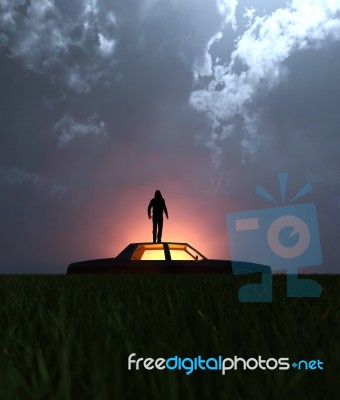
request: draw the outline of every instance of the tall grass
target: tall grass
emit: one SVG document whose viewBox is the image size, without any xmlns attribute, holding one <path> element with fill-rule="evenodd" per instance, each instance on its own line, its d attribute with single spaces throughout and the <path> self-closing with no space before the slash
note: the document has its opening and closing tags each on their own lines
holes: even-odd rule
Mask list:
<svg viewBox="0 0 340 400">
<path fill-rule="evenodd" d="M 333 399 L 335 391 L 340 389 L 338 374 L 340 370 L 340 276 L 324 276 L 316 277 L 323 287 L 322 296 L 316 299 L 286 297 L 285 276 L 274 276 L 274 297 L 272 303 L 238 303 L 237 290 L 248 279 L 231 276 L 113 276 L 0 276 L 0 399 L 57 399 L 184 398 L 188 399 L 205 398 L 258 399 L 315 398 Z M 291 361 L 302 359 L 321 359 L 325 364 L 324 371 L 267 371 L 227 371 L 225 377 L 218 371 L 195 371 L 189 376 L 183 371 L 127 371 L 127 358 L 130 353 L 137 353 L 137 357 L 167 358 L 172 356 L 233 357 L 289 357 Z"/>
</svg>

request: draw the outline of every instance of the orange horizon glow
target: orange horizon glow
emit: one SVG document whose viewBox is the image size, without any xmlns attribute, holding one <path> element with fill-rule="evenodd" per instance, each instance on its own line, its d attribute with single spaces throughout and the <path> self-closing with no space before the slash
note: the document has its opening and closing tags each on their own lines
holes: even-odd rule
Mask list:
<svg viewBox="0 0 340 400">
<path fill-rule="evenodd" d="M 162 242 L 168 242 L 187 243 L 208 258 L 216 258 L 229 259 L 229 253 L 225 215 L 224 209 L 213 204 L 199 202 L 195 203 L 188 197 L 183 198 L 171 197 L 171 190 L 163 193 L 166 202 L 169 214 L 169 219 L 163 218 L 163 227 Z M 105 238 L 105 242 L 100 243 L 96 243 L 101 250 L 103 257 L 110 257 L 115 256 L 125 248 L 129 243 L 152 242 L 152 220 L 148 219 L 147 214 L 147 206 L 153 194 L 154 190 L 146 190 L 139 197 L 130 193 L 126 194 L 126 199 L 136 199 L 136 207 L 126 214 L 120 212 L 120 207 L 110 210 L 108 206 L 108 212 L 107 221 L 111 219 L 112 222 Z M 119 204 L 124 204 L 124 199 L 120 199 Z M 212 199 L 212 203 L 216 200 Z M 124 209 L 124 205 L 120 206 Z"/>
<path fill-rule="evenodd" d="M 115 257 L 130 243 L 152 242 L 152 220 L 148 219 L 147 212 L 147 207 L 155 190 L 146 188 L 142 191 L 137 189 L 130 189 L 118 194 L 108 192 L 92 200 L 79 216 L 79 220 L 73 231 L 68 232 L 61 240 L 60 246 L 69 248 L 69 261 Z M 161 192 L 166 200 L 169 215 L 169 221 L 164 215 L 162 242 L 187 243 L 209 259 L 230 259 L 228 241 L 226 221 L 226 202 L 216 196 L 211 196 L 203 201 L 192 201 L 188 194 L 186 197 L 171 196 L 171 190 Z"/>
<path fill-rule="evenodd" d="M 69 258 L 75 261 L 79 260 L 116 257 L 129 243 L 152 242 L 152 220 L 148 219 L 147 210 L 149 202 L 154 195 L 156 188 L 161 191 L 167 205 L 169 216 L 169 221 L 163 216 L 163 242 L 187 243 L 209 259 L 230 259 L 226 220 L 226 212 L 235 209 L 235 205 L 231 205 L 224 195 L 214 193 L 202 194 L 193 187 L 187 186 L 187 182 L 164 177 L 161 181 L 146 184 L 123 186 L 118 190 L 113 187 L 107 187 L 99 192 L 94 192 L 77 215 L 77 219 L 70 230 L 60 240 L 60 246 L 68 248 Z"/>
</svg>

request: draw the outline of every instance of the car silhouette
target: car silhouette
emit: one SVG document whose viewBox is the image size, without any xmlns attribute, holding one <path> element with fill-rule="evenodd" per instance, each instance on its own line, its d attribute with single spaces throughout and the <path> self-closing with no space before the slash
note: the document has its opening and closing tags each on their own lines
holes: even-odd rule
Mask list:
<svg viewBox="0 0 340 400">
<path fill-rule="evenodd" d="M 234 262 L 226 260 L 220 260 L 208 259 L 201 253 L 187 243 L 164 242 L 160 243 L 155 243 L 145 242 L 143 243 L 131 243 L 120 253 L 115 258 L 97 259 L 71 263 L 67 270 L 67 274 L 84 274 L 89 273 L 93 274 L 112 273 L 228 273 L 235 273 L 235 267 L 237 270 L 237 274 L 253 273 L 258 272 L 271 272 L 270 267 L 246 262 Z"/>
</svg>

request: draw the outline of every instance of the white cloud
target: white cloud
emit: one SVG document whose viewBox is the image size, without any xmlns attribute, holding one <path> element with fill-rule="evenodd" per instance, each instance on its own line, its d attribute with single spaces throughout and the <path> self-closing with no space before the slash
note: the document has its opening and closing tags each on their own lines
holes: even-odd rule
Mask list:
<svg viewBox="0 0 340 400">
<path fill-rule="evenodd" d="M 204 55 L 202 60 L 196 60 L 196 62 L 194 66 L 194 70 L 195 78 L 198 79 L 201 75 L 201 77 L 206 76 L 211 76 L 213 73 L 213 63 L 212 58 L 210 52 L 211 46 L 216 43 L 223 38 L 223 33 L 220 31 L 215 34 L 209 41 L 205 49 Z"/>
<path fill-rule="evenodd" d="M 58 144 L 60 147 L 65 145 L 71 141 L 75 139 L 80 137 L 92 135 L 97 136 L 106 136 L 105 125 L 104 121 L 99 121 L 98 117 L 95 114 L 91 117 L 84 123 L 74 120 L 71 116 L 65 115 L 59 122 L 55 124 L 54 128 L 54 132 L 58 135 Z"/>
<path fill-rule="evenodd" d="M 103 34 L 100 33 L 98 34 L 99 38 L 99 49 L 102 55 L 106 57 L 112 55 L 114 51 L 115 44 L 115 40 L 113 39 L 111 40 L 105 37 Z"/>
<path fill-rule="evenodd" d="M 210 117 L 213 131 L 219 131 L 227 125 L 233 127 L 234 118 L 241 118 L 247 137 L 240 137 L 241 146 L 244 154 L 254 154 L 260 141 L 254 126 L 254 116 L 249 111 L 249 106 L 260 89 L 263 92 L 270 90 L 281 80 L 286 71 L 282 67 L 283 62 L 292 54 L 297 51 L 308 48 L 320 48 L 327 39 L 340 40 L 340 0 L 293 0 L 291 4 L 285 8 L 278 9 L 270 15 L 255 18 L 253 10 L 245 12 L 249 19 L 247 29 L 238 39 L 229 64 L 221 65 L 212 62 L 210 53 L 211 43 L 207 48 L 204 58 L 205 62 L 199 68 L 195 65 L 194 72 L 198 85 L 202 86 L 201 77 L 210 76 L 212 80 L 201 89 L 194 91 L 191 96 L 190 102 L 198 110 L 204 112 Z M 220 133 L 207 137 L 206 143 L 220 155 L 220 144 L 224 139 Z M 212 39 L 213 43 L 219 36 L 215 35 Z"/>
<path fill-rule="evenodd" d="M 213 63 L 212 58 L 210 52 L 212 46 L 220 41 L 223 37 L 223 30 L 229 23 L 235 31 L 237 27 L 236 20 L 236 9 L 238 4 L 238 0 L 216 0 L 217 8 L 219 12 L 223 17 L 219 31 L 211 37 L 207 44 L 205 48 L 203 57 L 201 59 L 197 59 L 194 65 L 194 74 L 196 80 L 200 77 L 209 76 L 213 75 Z M 218 59 L 214 61 L 217 62 L 221 61 Z"/>
<path fill-rule="evenodd" d="M 238 6 L 238 0 L 217 0 L 217 6 L 220 13 L 224 18 L 223 25 L 226 24 L 231 23 L 233 28 L 236 29 L 237 25 L 235 14 L 237 6 Z"/>
<path fill-rule="evenodd" d="M 1 30 L 0 47 L 6 47 L 10 57 L 20 59 L 27 69 L 41 74 L 45 73 L 53 81 L 63 82 L 78 93 L 90 91 L 101 79 L 105 79 L 112 71 L 116 41 L 115 33 L 117 25 L 117 21 L 113 12 L 108 10 L 100 10 L 97 1 L 83 1 L 80 5 L 80 11 L 75 18 L 63 13 L 58 7 L 54 0 L 31 0 L 25 15 L 23 10 L 19 11 L 18 5 L 26 2 L 18 0 L 14 1 L 0 0 L 0 32 Z"/>
</svg>

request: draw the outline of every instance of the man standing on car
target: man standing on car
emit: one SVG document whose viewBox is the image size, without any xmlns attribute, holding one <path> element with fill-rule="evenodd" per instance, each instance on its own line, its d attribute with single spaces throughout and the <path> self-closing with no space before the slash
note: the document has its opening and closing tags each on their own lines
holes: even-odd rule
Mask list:
<svg viewBox="0 0 340 400">
<path fill-rule="evenodd" d="M 160 191 L 156 190 L 154 198 L 150 202 L 148 208 L 148 216 L 150 220 L 151 218 L 150 213 L 152 208 L 153 210 L 152 216 L 153 228 L 153 242 L 156 243 L 156 236 L 158 244 L 161 242 L 163 223 L 163 210 L 168 220 L 168 213 L 165 201 L 162 196 Z"/>
</svg>

